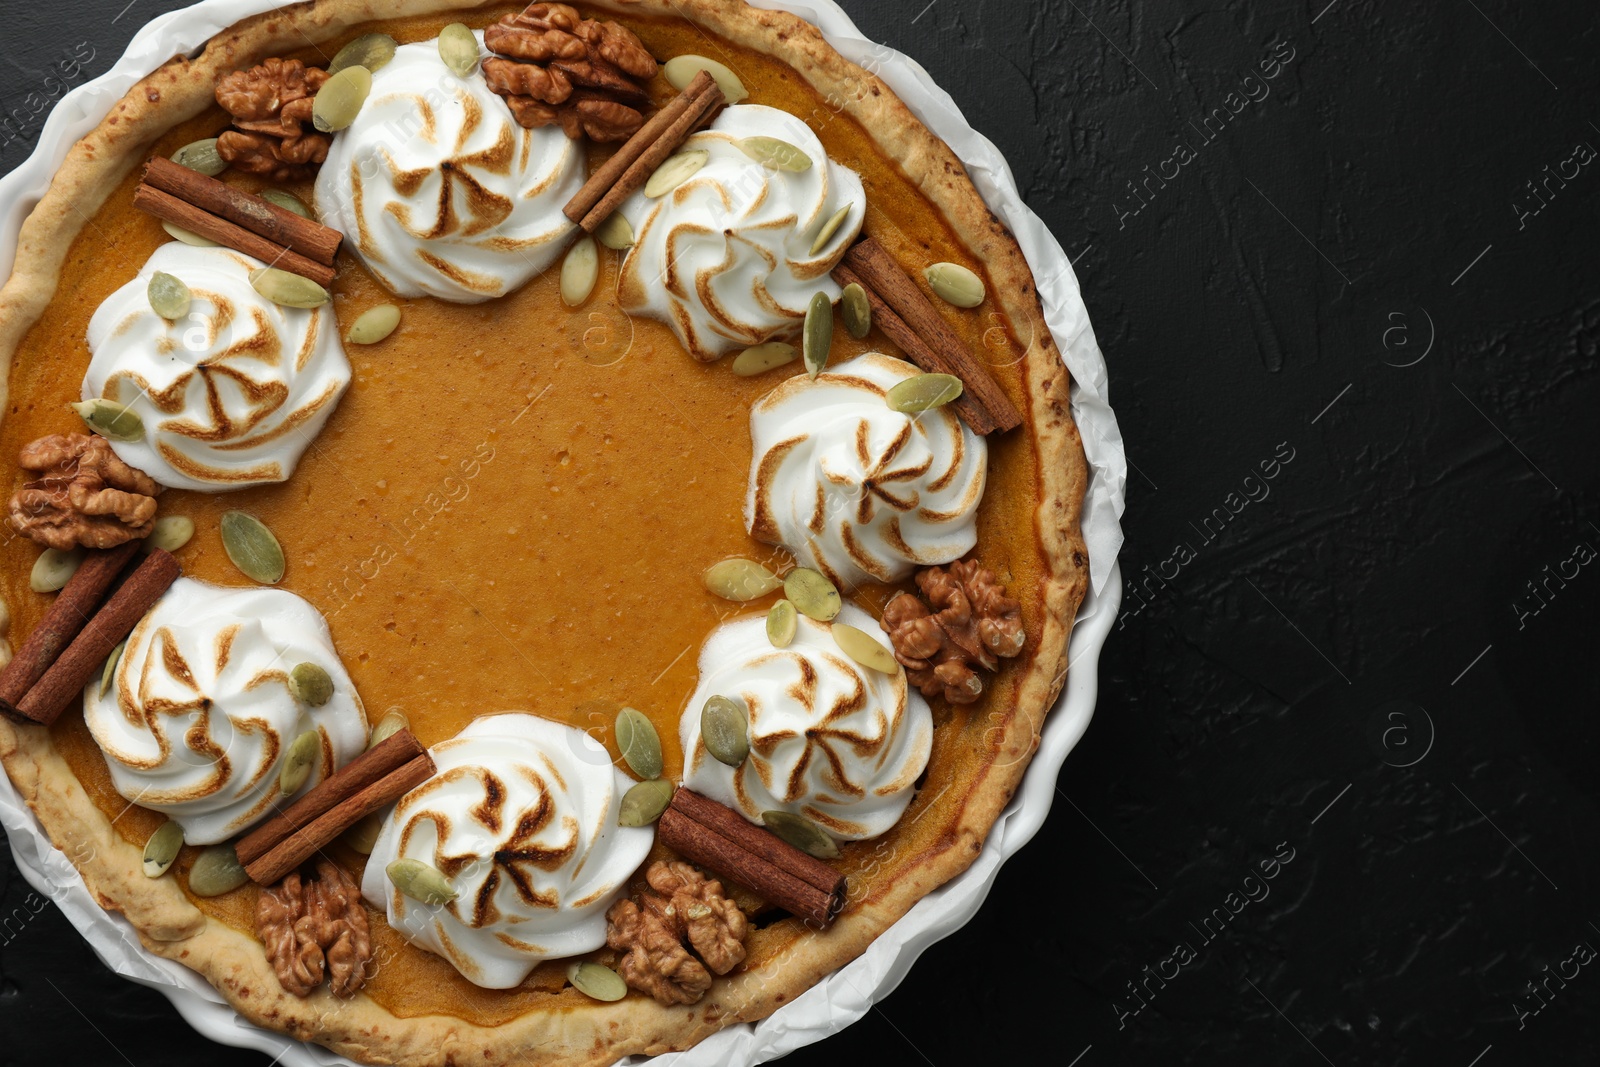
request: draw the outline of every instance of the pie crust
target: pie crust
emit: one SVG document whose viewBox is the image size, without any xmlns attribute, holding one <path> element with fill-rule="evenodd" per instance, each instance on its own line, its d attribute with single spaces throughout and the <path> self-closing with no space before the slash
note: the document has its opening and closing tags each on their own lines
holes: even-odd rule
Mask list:
<svg viewBox="0 0 1600 1067">
<path fill-rule="evenodd" d="M 861 126 L 942 214 L 959 241 L 984 264 L 993 282 L 992 293 L 1028 346 L 1021 363 L 1024 406 L 1038 461 L 1037 503 L 1032 524 L 1046 570 L 1038 651 L 1026 665 L 1014 667 L 1015 698 L 988 734 L 993 746 L 964 782 L 966 794 L 937 840 L 903 871 L 849 906 L 831 930 L 799 937 L 758 966 L 717 982 L 707 997 L 692 1007 L 667 1008 L 640 994 L 611 1005 L 563 996 L 558 1005 L 488 1027 L 446 1015 L 397 1016 L 364 994 L 341 1002 L 324 989 L 303 1000 L 282 991 L 258 941 L 197 909 L 175 879 L 143 876 L 141 849 L 125 840 L 88 795 L 45 729 L 0 722 L 0 760 L 56 846 L 71 859 L 102 906 L 125 915 L 148 950 L 199 972 L 251 1021 L 366 1062 L 402 1064 L 609 1064 L 624 1056 L 684 1049 L 726 1025 L 765 1017 L 853 958 L 923 896 L 967 868 L 1019 783 L 1047 713 L 1065 681 L 1067 636 L 1089 579 L 1079 516 L 1089 473 L 1069 407 L 1070 378 L 1046 324 L 1028 265 L 1017 244 L 980 197 L 953 151 L 922 125 L 880 79 L 841 57 L 813 26 L 788 13 L 755 9 L 734 0 L 601 0 L 583 5 L 592 11 L 688 18 L 719 37 L 780 59 Z M 22 226 L 13 274 L 0 292 L 0 400 L 4 400 L 12 355 L 54 296 L 69 246 L 88 220 L 169 128 L 211 107 L 214 83 L 227 72 L 342 35 L 355 25 L 475 6 L 438 0 L 316 0 L 248 19 L 217 36 L 194 58 L 175 57 L 136 85 L 97 128 L 72 148 L 46 194 Z"/>
</svg>

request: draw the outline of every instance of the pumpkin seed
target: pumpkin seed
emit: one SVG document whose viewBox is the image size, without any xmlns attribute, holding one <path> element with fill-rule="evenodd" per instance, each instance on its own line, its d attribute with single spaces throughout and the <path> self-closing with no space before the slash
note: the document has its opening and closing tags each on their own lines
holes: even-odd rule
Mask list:
<svg viewBox="0 0 1600 1067">
<path fill-rule="evenodd" d="M 220 524 L 222 543 L 228 557 L 240 571 L 253 580 L 265 584 L 275 584 L 282 579 L 286 566 L 284 554 L 280 544 L 265 524 L 253 516 L 241 511 L 229 511 L 223 515 Z"/>
<path fill-rule="evenodd" d="M 169 222 L 162 222 L 162 228 L 173 238 L 188 245 L 196 247 L 220 247 L 217 242 Z"/>
<path fill-rule="evenodd" d="M 840 311 L 846 329 L 850 336 L 858 340 L 865 338 L 871 329 L 871 305 L 865 290 L 859 283 L 851 283 L 842 290 Z"/>
<path fill-rule="evenodd" d="M 881 673 L 893 675 L 899 673 L 900 667 L 892 652 L 865 632 L 855 627 L 835 622 L 831 629 L 833 638 L 838 647 L 856 663 Z"/>
<path fill-rule="evenodd" d="M 628 249 L 633 245 L 635 238 L 631 224 L 619 211 L 610 215 L 596 228 L 594 236 L 601 244 L 610 249 L 619 251 Z"/>
<path fill-rule="evenodd" d="M 262 190 L 260 196 L 274 205 L 310 220 L 314 217 L 310 208 L 296 196 L 285 191 L 273 188 Z"/>
<path fill-rule="evenodd" d="M 192 298 L 190 289 L 182 280 L 171 274 L 157 271 L 153 273 L 147 287 L 147 296 L 152 310 L 159 316 L 170 321 L 179 319 L 188 313 Z"/>
<path fill-rule="evenodd" d="M 305 783 L 322 752 L 322 742 L 320 730 L 308 730 L 296 737 L 287 750 L 280 769 L 278 784 L 281 795 L 287 797 L 294 795 Z"/>
<path fill-rule="evenodd" d="M 409 721 L 407 716 L 396 708 L 390 708 L 373 728 L 370 735 L 367 749 L 370 750 L 400 731 L 404 729 L 409 729 Z"/>
<path fill-rule="evenodd" d="M 560 277 L 560 291 L 563 302 L 570 307 L 576 307 L 588 299 L 597 282 L 599 270 L 598 250 L 594 239 L 586 236 L 577 241 L 566 254 L 563 260 Z"/>
<path fill-rule="evenodd" d="M 769 610 L 766 620 L 766 633 L 770 642 L 774 647 L 783 648 L 788 647 L 793 641 L 796 635 L 798 626 L 798 613 L 793 603 L 786 599 L 781 599 Z"/>
<path fill-rule="evenodd" d="M 672 782 L 660 779 L 637 782 L 623 796 L 619 806 L 618 825 L 625 827 L 641 827 L 655 823 L 670 804 L 676 789 Z"/>
<path fill-rule="evenodd" d="M 828 362 L 833 329 L 833 318 L 832 305 L 826 293 L 819 291 L 811 299 L 804 321 L 802 340 L 802 349 L 805 366 L 810 377 L 815 379 Z"/>
<path fill-rule="evenodd" d="M 241 887 L 249 881 L 249 875 L 238 859 L 234 844 L 222 843 L 207 847 L 197 856 L 189 871 L 188 878 L 189 890 L 198 897 L 206 898 L 219 896 Z"/>
<path fill-rule="evenodd" d="M 708 591 L 721 598 L 740 603 L 758 598 L 778 588 L 782 583 L 771 570 L 759 563 L 746 559 L 734 558 L 721 561 L 707 569 L 703 575 L 703 582 Z"/>
<path fill-rule="evenodd" d="M 188 516 L 172 515 L 157 519 L 153 525 L 151 534 L 146 538 L 145 545 L 147 550 L 160 549 L 170 552 L 176 552 L 192 539 L 195 528 L 193 521 Z"/>
<path fill-rule="evenodd" d="M 372 76 L 370 69 L 363 65 L 352 65 L 344 68 L 329 78 L 315 96 L 312 115 L 314 127 L 321 132 L 328 133 L 340 131 L 351 125 L 361 110 L 371 90 Z"/>
<path fill-rule="evenodd" d="M 830 621 L 838 615 L 842 605 L 840 594 L 831 581 L 819 572 L 808 568 L 794 568 L 784 579 L 785 596 L 792 601 L 799 612 L 814 620 L 825 622 Z"/>
<path fill-rule="evenodd" d="M 476 67 L 481 56 L 478 43 L 471 29 L 461 23 L 452 23 L 439 32 L 438 47 L 441 60 L 457 77 L 466 78 Z"/>
<path fill-rule="evenodd" d="M 668 82 L 680 90 L 686 89 L 699 71 L 706 70 L 721 89 L 728 104 L 736 104 L 750 96 L 740 79 L 725 64 L 699 55 L 687 54 L 674 57 L 663 65 L 662 72 Z"/>
<path fill-rule="evenodd" d="M 749 749 L 747 711 L 741 703 L 727 696 L 713 695 L 705 703 L 702 709 L 700 721 L 701 738 L 708 752 L 721 763 L 734 767 L 740 766 L 748 756 Z"/>
<path fill-rule="evenodd" d="M 591 961 L 573 962 L 568 968 L 567 977 L 570 984 L 591 999 L 604 1002 L 620 1001 L 627 995 L 628 987 L 623 978 L 615 971 L 610 968 Z"/>
<path fill-rule="evenodd" d="M 964 308 L 973 308 L 983 303 L 986 293 L 984 284 L 977 274 L 962 265 L 942 261 L 927 268 L 924 274 L 931 288 L 940 298 L 957 307 Z"/>
<path fill-rule="evenodd" d="M 768 136 L 753 136 L 739 139 L 734 143 L 744 154 L 766 167 L 789 173 L 801 173 L 810 169 L 813 163 L 811 157 L 799 147 L 780 139 Z"/>
<path fill-rule="evenodd" d="M 387 338 L 397 327 L 401 318 L 401 308 L 392 304 L 382 304 L 369 309 L 356 318 L 344 337 L 348 343 L 365 345 L 378 343 Z"/>
<path fill-rule="evenodd" d="M 648 179 L 644 188 L 645 197 L 652 199 L 661 197 L 672 191 L 705 166 L 709 159 L 709 151 L 702 149 L 693 149 L 678 152 L 664 161 Z"/>
<path fill-rule="evenodd" d="M 144 426 L 141 417 L 130 407 L 102 397 L 97 397 L 70 405 L 91 429 L 110 440 L 121 442 L 134 442 L 144 440 Z"/>
<path fill-rule="evenodd" d="M 291 693 L 297 700 L 315 707 L 323 706 L 333 697 L 334 685 L 330 675 L 324 668 L 313 662 L 301 662 L 289 671 L 289 688 Z"/>
<path fill-rule="evenodd" d="M 380 33 L 368 33 L 354 39 L 339 50 L 327 67 L 328 75 L 334 75 L 345 69 L 358 65 L 370 72 L 375 72 L 388 63 L 393 57 L 397 48 L 397 41 L 388 35 Z"/>
<path fill-rule="evenodd" d="M 781 839 L 812 856 L 821 859 L 833 859 L 840 855 L 837 845 L 827 833 L 810 820 L 791 812 L 780 810 L 770 810 L 762 813 L 762 823 Z"/>
<path fill-rule="evenodd" d="M 84 557 L 84 550 L 80 548 L 65 550 L 46 548 L 37 559 L 30 574 L 30 588 L 35 592 L 42 593 L 58 591 L 66 585 L 80 565 Z"/>
<path fill-rule="evenodd" d="M 158 878 L 168 870 L 176 859 L 184 844 L 184 832 L 182 826 L 175 821 L 169 820 L 160 825 L 147 841 L 143 853 L 143 872 L 147 878 Z"/>
<path fill-rule="evenodd" d="M 841 208 L 822 225 L 809 250 L 809 255 L 816 255 L 829 243 L 851 212 L 853 205 L 847 204 Z"/>
<path fill-rule="evenodd" d="M 343 840 L 350 848 L 362 855 L 371 855 L 384 824 L 384 812 L 372 812 L 360 820 L 344 833 Z"/>
<path fill-rule="evenodd" d="M 128 641 L 124 640 L 111 651 L 103 667 L 98 694 L 99 698 L 105 698 L 112 686 L 116 670 Z"/>
<path fill-rule="evenodd" d="M 940 373 L 924 373 L 905 379 L 889 389 L 885 397 L 888 407 L 895 411 L 905 413 L 916 413 L 940 407 L 954 401 L 962 395 L 963 385 L 960 379 L 952 375 Z"/>
<path fill-rule="evenodd" d="M 615 730 L 618 747 L 623 759 L 634 773 L 642 779 L 655 779 L 661 775 L 663 767 L 662 747 L 657 731 L 649 719 L 642 713 L 630 707 L 623 707 L 616 717 Z"/>
<path fill-rule="evenodd" d="M 388 879 L 402 894 L 425 905 L 444 905 L 456 899 L 459 893 L 452 887 L 444 874 L 437 869 L 419 860 L 406 858 L 393 861 L 385 868 Z"/>
<path fill-rule="evenodd" d="M 798 350 L 791 344 L 780 342 L 767 342 L 744 350 L 734 360 L 731 366 L 734 374 L 745 377 L 754 376 L 794 361 L 799 355 Z"/>
<path fill-rule="evenodd" d="M 182 147 L 171 155 L 171 161 L 202 174 L 213 177 L 219 174 L 229 166 L 228 162 L 221 157 L 218 151 L 218 139 L 213 137 L 195 141 Z"/>
<path fill-rule="evenodd" d="M 278 305 L 306 309 L 318 307 L 328 302 L 330 297 L 326 289 L 311 279 L 277 268 L 266 267 L 249 271 L 249 280 L 252 286 L 261 296 Z"/>
</svg>

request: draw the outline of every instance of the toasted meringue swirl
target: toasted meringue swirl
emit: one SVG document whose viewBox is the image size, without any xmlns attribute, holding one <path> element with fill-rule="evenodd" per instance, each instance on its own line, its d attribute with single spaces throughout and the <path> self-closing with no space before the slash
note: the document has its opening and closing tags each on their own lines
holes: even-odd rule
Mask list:
<svg viewBox="0 0 1600 1067">
<path fill-rule="evenodd" d="M 684 785 L 742 812 L 751 822 L 760 822 L 763 811 L 779 809 L 802 815 L 841 840 L 858 840 L 881 835 L 896 823 L 914 795 L 914 786 L 930 757 L 933 729 L 929 705 L 908 684 L 903 670 L 889 676 L 856 663 L 837 647 L 828 624 L 801 617 L 795 641 L 783 649 L 771 646 L 762 616 L 745 616 L 724 624 L 712 633 L 701 650 L 699 683 L 680 719 L 680 739 L 685 756 Z M 715 694 L 742 701 L 748 713 L 750 754 L 737 770 L 712 758 L 701 739 L 700 718 L 704 703 Z M 835 621 L 878 635 L 878 624 L 862 610 L 847 604 Z"/>
<path fill-rule="evenodd" d="M 340 341 L 331 304 L 309 310 L 278 306 L 255 292 L 248 273 L 266 264 L 229 249 L 170 242 L 156 249 L 136 277 L 103 301 L 89 321 L 88 342 L 92 357 L 80 391 L 84 399 L 100 397 L 131 405 L 144 422 L 145 437 L 135 442 L 112 441 L 112 447 L 123 460 L 168 487 L 214 492 L 288 480 L 300 457 L 336 407 L 351 378 L 351 368 Z M 153 311 L 147 290 L 155 272 L 171 273 L 189 288 L 192 300 L 186 317 L 170 322 Z"/>
<path fill-rule="evenodd" d="M 98 671 L 84 689 L 85 721 L 105 755 L 115 789 L 128 801 L 163 812 L 183 826 L 187 843 L 202 845 L 225 840 L 264 818 L 286 801 L 278 786 L 280 762 L 293 740 L 312 729 L 321 735 L 321 754 L 301 791 L 307 790 L 364 750 L 368 729 L 361 701 L 334 648 L 326 623 L 312 605 L 288 591 L 261 588 L 228 589 L 180 577 L 130 634 L 108 691 L 102 696 Z M 300 702 L 289 691 L 289 671 L 302 661 L 321 665 L 333 681 L 333 697 L 317 708 Z"/>
<path fill-rule="evenodd" d="M 726 107 L 710 128 L 691 137 L 681 149 L 709 151 L 707 165 L 659 200 L 636 193 L 620 208 L 637 237 L 622 266 L 617 295 L 624 311 L 664 320 L 694 358 L 710 361 L 737 347 L 746 347 L 797 331 L 812 297 L 820 291 L 837 300 L 840 291 L 829 274 L 862 226 L 866 201 L 859 175 L 828 159 L 819 139 L 802 120 L 786 112 L 757 104 Z M 775 137 L 802 149 L 813 160 L 810 168 L 799 173 L 771 169 L 747 155 L 735 142 L 749 136 Z M 814 256 L 809 250 L 822 227 L 841 207 L 851 210 L 827 243 Z"/>
<path fill-rule="evenodd" d="M 753 455 L 745 508 L 746 526 L 757 539 L 785 546 L 804 565 L 819 570 L 845 589 L 867 581 L 892 582 L 907 576 L 915 567 L 950 562 L 968 552 L 976 543 L 976 513 L 985 488 L 987 454 L 984 439 L 971 431 L 949 406 L 910 416 L 888 408 L 885 397 L 890 387 L 921 372 L 915 366 L 884 354 L 867 353 L 812 378 L 795 375 L 758 400 L 750 412 Z"/>
<path fill-rule="evenodd" d="M 438 773 L 402 798 L 387 818 L 365 869 L 362 894 L 409 940 L 449 960 L 467 980 L 488 989 L 517 986 L 541 960 L 589 952 L 605 944 L 605 912 L 646 857 L 654 841 L 654 828 L 621 827 L 617 823 L 621 796 L 631 784 L 602 745 L 578 729 L 525 714 L 507 713 L 477 719 L 456 737 L 431 748 Z M 450 904 L 431 907 L 404 896 L 390 883 L 385 868 L 399 857 L 418 860 L 442 871 L 459 894 Z"/>
<path fill-rule="evenodd" d="M 399 46 L 392 60 L 374 74 L 370 95 L 352 125 L 336 135 L 316 183 L 317 207 L 324 223 L 340 230 L 371 273 L 398 296 L 429 296 L 460 303 L 481 302 L 515 290 L 555 261 L 575 227 L 561 211 L 583 182 L 585 165 L 580 143 L 568 139 L 558 125 L 528 130 L 515 122 L 504 101 L 489 90 L 480 74 L 458 79 L 441 60 L 437 40 Z"/>
</svg>

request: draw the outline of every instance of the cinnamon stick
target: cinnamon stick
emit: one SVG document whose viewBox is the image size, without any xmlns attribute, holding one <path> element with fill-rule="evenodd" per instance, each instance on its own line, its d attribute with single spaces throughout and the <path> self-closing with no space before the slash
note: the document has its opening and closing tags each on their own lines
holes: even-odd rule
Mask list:
<svg viewBox="0 0 1600 1067">
<path fill-rule="evenodd" d="M 143 177 L 145 184 L 228 220 L 272 242 L 322 264 L 332 265 L 343 238 L 339 231 L 275 205 L 258 195 L 249 193 L 163 157 L 153 157 L 147 162 Z"/>
<path fill-rule="evenodd" d="M 1023 418 L 1005 392 L 980 361 L 968 350 L 929 300 L 889 253 L 871 237 L 863 237 L 845 252 L 845 263 L 868 291 L 877 294 L 944 365 L 938 370 L 960 377 L 965 387 L 987 411 L 998 430 L 1009 430 L 1020 424 Z"/>
<path fill-rule="evenodd" d="M 831 923 L 844 903 L 845 878 L 840 873 L 718 803 L 681 787 L 657 824 L 658 840 L 684 857 L 739 882 L 772 903 L 811 923 L 824 927 Z"/>
<path fill-rule="evenodd" d="M 133 540 L 111 549 L 89 552 L 48 611 L 0 674 L 0 706 L 12 708 L 49 669 L 97 611 L 112 583 L 139 548 L 141 541 Z"/>
<path fill-rule="evenodd" d="M 702 70 L 681 93 L 666 105 L 595 172 L 564 209 L 566 216 L 592 234 L 625 200 L 646 183 L 661 163 L 685 141 L 701 121 L 725 101 L 721 91 L 709 74 Z"/>
<path fill-rule="evenodd" d="M 169 552 L 155 548 L 97 611 L 55 661 L 7 714 L 48 727 L 83 690 L 89 679 L 100 672 L 108 655 L 131 631 L 180 574 L 180 567 Z"/>
<path fill-rule="evenodd" d="M 162 190 L 142 183 L 136 188 L 133 200 L 134 206 L 152 215 L 260 260 L 268 265 L 307 277 L 325 287 L 330 286 L 335 275 L 334 268 L 317 262 Z"/>
<path fill-rule="evenodd" d="M 356 758 L 237 843 L 236 851 L 240 861 L 254 880 L 272 885 L 356 822 L 402 795 L 435 773 L 432 758 L 409 730 L 402 730 Z"/>
</svg>

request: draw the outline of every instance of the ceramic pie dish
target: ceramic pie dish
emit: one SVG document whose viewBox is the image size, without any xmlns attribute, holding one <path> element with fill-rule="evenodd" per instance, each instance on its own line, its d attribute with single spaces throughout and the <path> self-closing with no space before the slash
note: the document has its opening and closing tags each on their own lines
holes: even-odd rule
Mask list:
<svg viewBox="0 0 1600 1067">
<path fill-rule="evenodd" d="M 499 1060 L 661 1053 L 772 1012 L 866 950 L 914 903 L 968 866 L 1017 784 L 1066 667 L 1066 633 L 1089 576 L 1076 518 L 1087 484 L 1060 363 L 1023 258 L 938 141 L 872 76 L 850 65 L 798 19 L 720 3 L 690 13 L 738 62 L 749 90 L 670 156 L 705 153 L 702 175 L 667 190 L 627 189 L 618 208 L 637 240 L 602 260 L 616 279 L 568 307 L 556 276 L 576 231 L 522 204 L 566 200 L 607 152 L 560 127 L 507 122 L 514 105 L 463 76 L 443 103 L 414 95 L 442 70 L 438 34 L 454 20 L 479 29 L 515 9 L 420 13 L 375 24 L 360 7 L 322 3 L 244 22 L 132 93 L 70 159 L 24 232 L 4 322 L 21 323 L 7 448 L 73 430 L 67 400 L 217 395 L 229 345 L 159 382 L 162 328 L 137 298 L 156 272 L 193 280 L 219 317 L 257 323 L 244 347 L 270 333 L 302 374 L 257 375 L 250 385 L 281 400 L 241 433 L 184 434 L 158 402 L 117 456 L 168 487 L 159 505 L 194 522 L 199 535 L 176 552 L 185 572 L 138 621 L 120 658 L 88 685 L 83 718 L 17 730 L 7 769 L 57 844 L 102 843 L 80 867 L 103 902 L 127 915 L 149 950 L 198 969 L 248 1018 L 360 1058 L 432 1063 L 446 1044 Z M 176 243 L 130 205 L 143 163 L 229 125 L 212 101 L 222 80 L 276 58 L 315 59 L 363 33 L 388 33 L 401 44 L 374 74 L 364 115 L 334 134 L 320 173 L 283 179 L 345 237 L 330 304 L 290 311 L 236 283 L 260 268 L 232 252 Z M 340 838 L 320 858 L 359 876 L 377 960 L 362 989 L 293 990 L 261 941 L 260 901 L 283 883 L 194 895 L 198 847 L 234 840 L 352 762 L 368 727 L 399 706 L 432 756 L 431 776 L 388 811 L 368 859 Z M 676 858 L 645 825 L 617 826 L 619 801 L 633 787 L 616 710 L 641 705 L 666 757 L 654 774 L 759 827 L 777 807 L 831 838 L 811 848 L 847 880 L 842 909 L 810 928 L 702 859 L 740 913 L 740 958 L 725 968 L 690 931 L 676 951 L 716 974 L 693 1000 L 663 1004 L 620 925 L 663 888 L 656 864 Z M 800 333 L 806 295 L 838 299 L 822 225 L 834 218 L 840 250 L 862 230 L 911 266 L 963 259 L 980 273 L 992 309 L 939 312 L 972 350 L 1015 348 L 987 367 L 1024 416 L 1022 427 L 984 439 L 951 406 L 906 417 L 883 394 L 919 374 L 880 333 L 855 346 L 836 328 L 832 361 L 814 377 L 781 370 L 744 380 L 706 359 Z M 911 577 L 967 557 L 1020 587 L 1021 655 L 983 675 L 976 707 L 959 704 L 969 674 L 935 678 L 847 653 L 846 624 L 917 660 L 874 623 Z M 791 640 L 773 644 L 761 625 L 777 594 L 717 605 L 701 574 L 724 558 L 799 566 L 845 591 L 845 613 L 801 622 Z M 939 501 L 889 527 L 866 508 L 802 508 L 840 482 L 833 432 L 880 472 Z M 432 174 L 466 176 L 459 215 L 505 199 L 492 241 L 470 240 L 473 222 L 419 228 L 406 208 L 442 202 L 424 164 L 402 158 L 415 113 L 453 156 Z M 191 716 L 179 750 L 213 756 L 150 768 L 134 741 L 162 741 L 175 678 L 233 723 L 270 722 L 198 745 Z M 281 589 L 250 588 L 220 532 L 238 510 L 264 521 L 290 551 Z M 683 26 L 642 3 L 584 12 L 629 29 L 661 59 L 689 54 Z M 738 699 L 754 754 L 729 766 L 700 751 L 709 696 Z M 829 704 L 864 711 L 878 733 L 846 732 L 856 762 L 824 746 L 782 751 Z M 258 684 L 285 655 L 323 670 L 333 698 L 308 702 L 288 679 L 273 708 L 259 708 Z M 702 225 L 694 186 L 782 209 L 740 227 Z M 447 826 L 483 833 L 551 808 L 579 831 L 553 843 L 522 819 L 525 841 L 448 840 Z M 15 642 L 45 617 L 50 599 L 27 588 L 31 551 L 8 562 Z M 415 859 L 469 889 L 472 909 L 404 889 L 392 860 Z M 147 879 L 137 861 L 166 813 L 191 842 L 169 875 Z M 336 339 L 380 301 L 401 308 L 401 329 L 369 348 Z M 96 239 L 121 243 L 126 267 L 109 270 L 80 235 L 60 267 L 49 259 L 93 205 Z M 322 739 L 314 771 L 270 796 L 289 743 L 310 732 Z M 634 988 L 615 1004 L 585 997 L 572 960 L 624 974 Z M 749 283 L 732 251 L 752 248 L 767 267 L 752 303 L 730 297 L 705 275 Z M 761 139 L 798 149 L 818 165 L 789 171 L 745 150 Z M 722 229 L 717 254 L 675 282 L 698 234 Z M 29 361 L 30 345 L 82 351 L 70 372 Z M 762 242 L 786 225 L 813 250 L 762 256 Z M 691 433 L 727 446 L 721 456 L 671 440 Z M 607 325 L 629 341 L 595 352 L 594 332 Z M 658 84 L 642 116 L 666 105 L 676 87 Z M 774 658 L 817 692 L 800 700 Z M 852 502 L 867 496 L 868 469 L 846 483 Z M 250 775 L 218 775 L 215 748 Z M 452 99 L 472 118 L 450 128 Z M 223 173 L 248 193 L 266 183 Z M 809 754 L 832 762 L 808 779 Z"/>
</svg>

